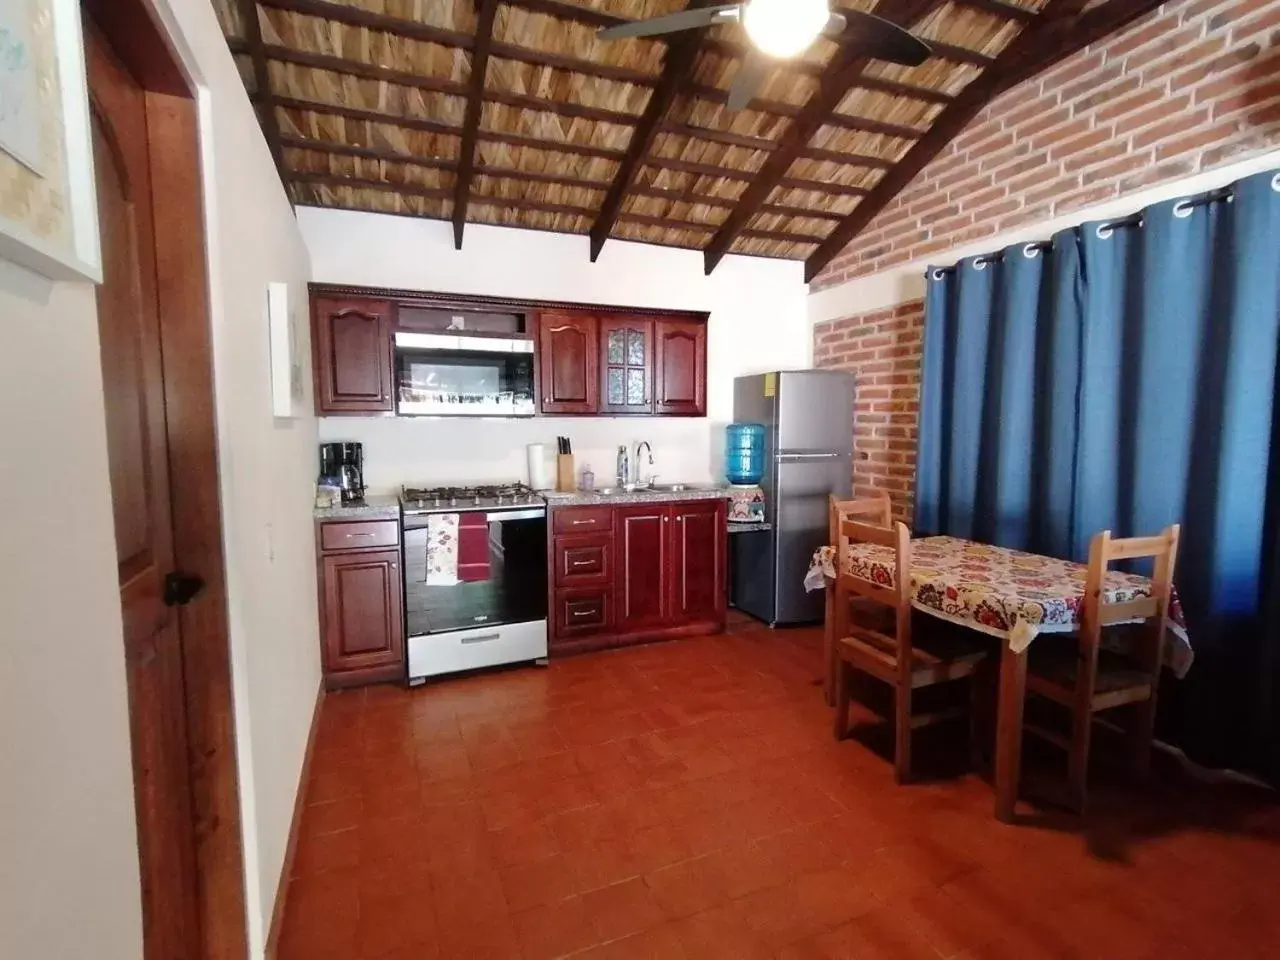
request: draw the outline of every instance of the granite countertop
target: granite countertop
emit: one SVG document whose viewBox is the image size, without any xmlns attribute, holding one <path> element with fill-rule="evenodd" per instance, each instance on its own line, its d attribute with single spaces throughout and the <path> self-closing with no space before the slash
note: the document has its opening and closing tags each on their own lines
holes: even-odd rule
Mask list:
<svg viewBox="0 0 1280 960">
<path fill-rule="evenodd" d="M 314 509 L 315 520 L 332 521 L 340 521 L 400 519 L 400 503 L 397 495 L 389 495 L 371 495 L 366 497 L 363 503 L 342 505 L 326 508 L 318 507 Z"/>
<path fill-rule="evenodd" d="M 765 531 L 772 530 L 772 525 L 768 522 L 762 521 L 760 522 L 729 522 L 727 526 L 729 534 L 739 533 Z"/>
<path fill-rule="evenodd" d="M 621 492 L 609 495 L 602 495 L 594 491 L 579 491 L 568 493 L 549 491 L 543 493 L 550 509 L 562 507 L 644 503 L 653 502 L 685 502 L 694 500 L 727 499 L 728 487 L 709 485 L 680 491 L 648 490 L 639 489 L 631 492 Z"/>
</svg>

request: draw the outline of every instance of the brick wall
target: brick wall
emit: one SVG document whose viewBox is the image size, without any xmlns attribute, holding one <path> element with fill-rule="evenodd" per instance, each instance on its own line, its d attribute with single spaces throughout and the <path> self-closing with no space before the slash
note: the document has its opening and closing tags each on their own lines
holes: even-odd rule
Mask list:
<svg viewBox="0 0 1280 960">
<path fill-rule="evenodd" d="M 856 375 L 854 426 L 854 494 L 859 497 L 881 489 L 889 491 L 896 517 L 910 523 L 914 488 L 923 322 L 923 301 L 917 300 L 879 311 L 816 324 L 814 365 L 818 367 L 848 370 Z"/>
<path fill-rule="evenodd" d="M 1089 206 L 1155 183 L 1181 177 L 1280 146 L 1280 0 L 1174 0 L 1119 34 L 1084 50 L 996 100 L 833 260 L 812 286 L 815 290 L 954 248 L 1009 229 Z"/>
</svg>

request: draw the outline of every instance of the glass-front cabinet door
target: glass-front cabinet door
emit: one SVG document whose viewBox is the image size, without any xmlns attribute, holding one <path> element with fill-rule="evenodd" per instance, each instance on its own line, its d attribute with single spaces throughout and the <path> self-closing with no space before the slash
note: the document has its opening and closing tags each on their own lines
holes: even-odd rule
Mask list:
<svg viewBox="0 0 1280 960">
<path fill-rule="evenodd" d="M 606 317 L 601 319 L 600 332 L 601 412 L 624 414 L 648 414 L 653 412 L 654 328 L 653 320 L 639 317 Z"/>
</svg>

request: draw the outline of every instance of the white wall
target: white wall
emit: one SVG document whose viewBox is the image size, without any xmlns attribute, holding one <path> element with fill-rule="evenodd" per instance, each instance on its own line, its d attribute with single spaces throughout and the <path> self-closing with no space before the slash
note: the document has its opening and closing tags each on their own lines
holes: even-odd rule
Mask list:
<svg viewBox="0 0 1280 960">
<path fill-rule="evenodd" d="M 102 960 L 137 960 L 141 955 L 141 920 L 125 674 L 94 294 L 89 284 L 44 285 L 0 260 L 0 437 L 0 502 L 6 504 L 0 538 L 0 957 L 75 960 L 91 955 Z"/>
<path fill-rule="evenodd" d="M 94 292 L 88 284 L 48 284 L 0 261 L 0 496 L 6 509 L 0 552 L 0 958 L 136 960 L 141 954 L 141 921 L 122 639 L 117 588 Z M 288 280 L 301 306 L 310 269 L 304 245 L 208 0 L 151 0 L 154 11 L 201 93 L 220 458 L 251 952 L 260 957 L 283 856 L 319 674 L 314 553 L 310 507 L 317 423 L 310 415 L 288 423 L 272 420 L 267 393 L 266 282 Z M 309 357 L 304 313 L 301 350 Z"/>
<path fill-rule="evenodd" d="M 462 251 L 453 249 L 451 226 L 443 222 L 303 207 L 296 214 L 311 256 L 314 281 L 446 292 L 710 311 L 708 337 L 708 417 L 703 419 L 643 418 L 540 418 L 529 421 L 434 420 L 327 418 L 320 423 L 322 440 L 356 439 L 366 444 L 367 484 L 376 491 L 394 488 L 403 482 L 526 478 L 525 444 L 571 436 L 578 466 L 589 463 L 600 479 L 613 476 L 616 446 L 646 439 L 653 445 L 658 475 L 669 480 L 704 480 L 719 477 L 724 425 L 732 420 L 733 378 L 742 374 L 808 366 L 811 351 L 801 262 L 729 256 L 707 278 L 699 252 L 610 240 L 597 263 L 590 263 L 586 237 L 468 224 Z"/>
</svg>

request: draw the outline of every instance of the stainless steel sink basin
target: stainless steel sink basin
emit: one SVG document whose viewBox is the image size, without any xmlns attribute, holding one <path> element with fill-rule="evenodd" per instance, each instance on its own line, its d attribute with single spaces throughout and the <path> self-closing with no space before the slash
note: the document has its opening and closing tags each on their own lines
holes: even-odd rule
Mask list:
<svg viewBox="0 0 1280 960">
<path fill-rule="evenodd" d="M 692 491 L 701 491 L 713 489 L 712 485 L 704 483 L 665 483 L 663 484 L 656 484 L 649 488 L 654 492 L 665 493 L 674 493 Z"/>
</svg>

